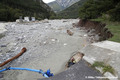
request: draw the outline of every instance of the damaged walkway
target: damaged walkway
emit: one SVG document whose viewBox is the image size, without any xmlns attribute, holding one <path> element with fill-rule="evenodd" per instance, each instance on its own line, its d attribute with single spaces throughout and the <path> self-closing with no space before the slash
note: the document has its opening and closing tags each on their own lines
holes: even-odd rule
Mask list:
<svg viewBox="0 0 120 80">
<path fill-rule="evenodd" d="M 113 68 L 115 71 L 115 76 L 108 73 L 105 74 L 105 76 L 110 77 L 110 80 L 119 80 L 120 78 L 120 48 L 119 50 L 120 46 L 120 43 L 109 41 L 101 41 L 103 42 L 94 43 L 87 46 L 80 50 L 82 52 L 86 55 L 84 58 L 86 60 L 90 63 L 92 64 L 93 63 L 96 61 L 106 62 L 104 63 L 109 64 L 113 67 Z"/>
</svg>

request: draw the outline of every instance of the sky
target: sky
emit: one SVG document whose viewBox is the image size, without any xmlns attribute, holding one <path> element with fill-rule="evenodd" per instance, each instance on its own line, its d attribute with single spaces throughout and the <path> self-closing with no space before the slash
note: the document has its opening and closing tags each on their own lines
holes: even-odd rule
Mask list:
<svg viewBox="0 0 120 80">
<path fill-rule="evenodd" d="M 56 0 L 42 0 L 46 3 L 47 3 L 51 2 Z"/>
</svg>

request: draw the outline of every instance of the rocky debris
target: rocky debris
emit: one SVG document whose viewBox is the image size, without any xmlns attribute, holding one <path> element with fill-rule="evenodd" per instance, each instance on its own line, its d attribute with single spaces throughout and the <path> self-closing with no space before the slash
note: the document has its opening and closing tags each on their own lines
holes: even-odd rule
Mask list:
<svg viewBox="0 0 120 80">
<path fill-rule="evenodd" d="M 87 33 L 87 34 L 89 38 L 89 42 L 94 43 L 95 42 L 99 42 L 100 41 L 100 37 L 98 33 L 97 35 L 95 32 L 95 29 L 90 29 L 92 30 L 88 30 Z"/>
<path fill-rule="evenodd" d="M 49 23 L 49 21 L 43 21 L 43 23 Z"/>
<path fill-rule="evenodd" d="M 71 37 L 74 33 L 69 30 L 67 30 L 67 32 Z"/>
<path fill-rule="evenodd" d="M 47 19 L 42 20 L 43 23 L 49 23 L 49 20 Z"/>
<path fill-rule="evenodd" d="M 79 26 L 78 25 L 77 23 L 76 23 L 72 23 L 72 25 L 74 28 Z"/>
<path fill-rule="evenodd" d="M 23 21 L 23 19 L 17 19 L 16 22 L 18 23 L 22 23 Z"/>
<path fill-rule="evenodd" d="M 46 40 L 42 42 L 44 45 L 53 44 L 57 43 L 58 41 L 59 43 L 59 40 L 55 38 L 47 38 Z"/>
<path fill-rule="evenodd" d="M 58 28 L 58 30 L 63 30 L 63 28 Z"/>
<path fill-rule="evenodd" d="M 68 21 L 64 21 L 62 22 L 66 22 Z"/>
</svg>

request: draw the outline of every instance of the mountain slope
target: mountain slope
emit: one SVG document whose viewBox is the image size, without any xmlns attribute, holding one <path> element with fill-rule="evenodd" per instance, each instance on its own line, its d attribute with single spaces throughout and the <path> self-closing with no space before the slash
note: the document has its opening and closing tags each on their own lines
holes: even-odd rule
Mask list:
<svg viewBox="0 0 120 80">
<path fill-rule="evenodd" d="M 50 3 L 47 4 L 56 12 L 63 11 L 61 10 L 65 9 L 75 3 L 79 1 L 80 0 L 58 0 L 54 1 Z"/>
<path fill-rule="evenodd" d="M 88 0 L 82 0 L 78 1 L 78 2 L 74 4 L 62 11 L 57 14 L 59 17 L 64 18 L 78 18 L 79 16 L 79 9 L 83 4 L 83 3 L 87 1 Z"/>
<path fill-rule="evenodd" d="M 47 4 L 50 6 L 53 11 L 57 12 L 62 10 L 63 8 L 63 7 L 59 5 L 56 1 L 54 1 L 50 3 Z"/>
<path fill-rule="evenodd" d="M 43 2 L 42 0 L 0 0 L 0 21 L 14 21 L 18 18 L 20 17 L 18 16 L 33 16 L 37 18 L 38 19 L 42 19 L 47 18 L 51 17 L 49 16 L 53 14 L 54 13 L 50 10 L 52 9 L 44 3 Z"/>
</svg>

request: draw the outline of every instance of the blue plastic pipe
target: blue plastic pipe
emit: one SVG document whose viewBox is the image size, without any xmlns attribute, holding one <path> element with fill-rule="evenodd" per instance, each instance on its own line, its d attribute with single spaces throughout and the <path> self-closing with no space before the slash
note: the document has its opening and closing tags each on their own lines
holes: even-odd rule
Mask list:
<svg viewBox="0 0 120 80">
<path fill-rule="evenodd" d="M 9 70 L 24 70 L 28 71 L 37 72 L 43 74 L 44 77 L 49 78 L 49 77 L 46 73 L 41 70 L 32 69 L 26 68 L 17 68 L 13 67 L 9 67 L 1 70 L 0 71 L 1 72 Z M 50 72 L 50 74 L 51 74 L 51 73 Z"/>
<path fill-rule="evenodd" d="M 1 72 L 8 70 L 6 68 L 1 70 L 0 71 Z"/>
</svg>

